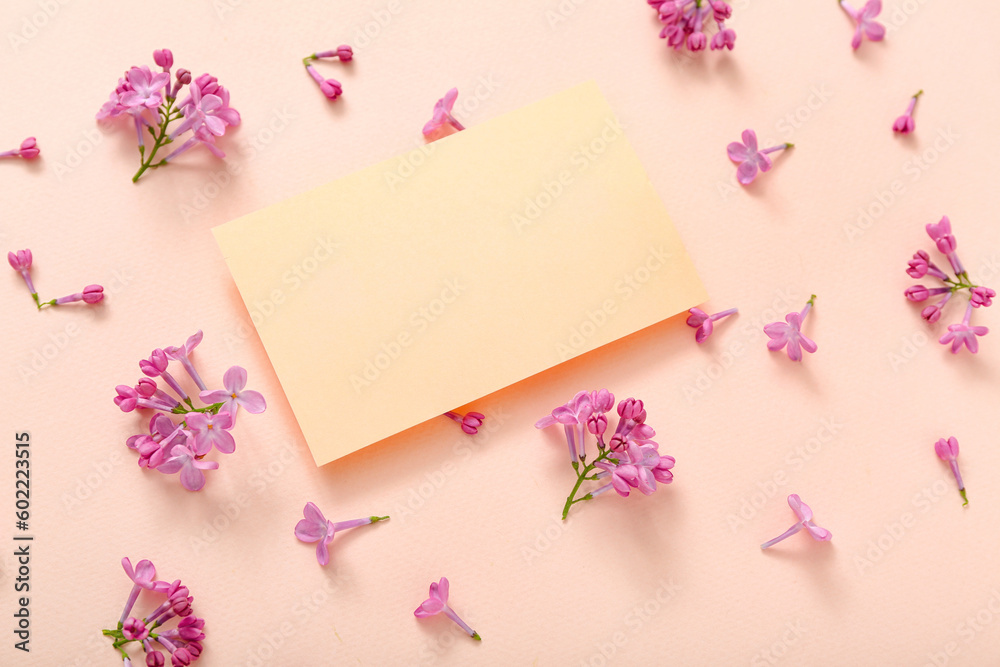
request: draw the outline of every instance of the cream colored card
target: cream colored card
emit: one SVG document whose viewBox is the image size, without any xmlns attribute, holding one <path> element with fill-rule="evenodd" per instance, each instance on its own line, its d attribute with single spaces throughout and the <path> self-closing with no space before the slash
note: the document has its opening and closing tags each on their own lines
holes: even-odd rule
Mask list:
<svg viewBox="0 0 1000 667">
<path fill-rule="evenodd" d="M 707 298 L 684 247 L 610 107 L 594 83 L 587 83 L 216 228 L 215 235 L 317 464 L 322 465 L 701 303 Z"/>
</svg>

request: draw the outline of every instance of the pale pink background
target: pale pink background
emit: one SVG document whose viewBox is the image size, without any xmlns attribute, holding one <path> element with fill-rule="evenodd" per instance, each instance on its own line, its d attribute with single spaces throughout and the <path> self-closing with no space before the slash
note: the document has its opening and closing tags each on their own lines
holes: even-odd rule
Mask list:
<svg viewBox="0 0 1000 667">
<path fill-rule="evenodd" d="M 183 578 L 208 624 L 205 667 L 269 664 L 822 665 L 984 665 L 1000 651 L 996 389 L 1000 326 L 995 311 L 976 312 L 976 320 L 993 328 L 978 356 L 953 356 L 934 342 L 947 322 L 928 329 L 900 294 L 909 282 L 902 269 L 913 250 L 930 247 L 922 226 L 948 213 L 974 278 L 1000 283 L 1000 230 L 994 220 L 999 5 L 993 2 L 886 1 L 887 41 L 850 52 L 851 24 L 833 2 L 737 0 L 732 25 L 739 34 L 736 52 L 689 57 L 668 52 L 647 4 L 588 1 L 275 3 L 228 0 L 170 5 L 19 0 L 5 3 L 0 24 L 0 142 L 6 148 L 35 133 L 45 156 L 35 164 L 2 163 L 2 249 L 32 248 L 42 296 L 53 297 L 99 281 L 109 289 L 106 306 L 36 312 L 14 271 L 2 274 L 3 540 L 13 532 L 13 432 L 29 429 L 33 441 L 32 654 L 12 649 L 12 548 L 3 545 L 0 663 L 51 666 L 119 664 L 99 629 L 114 624 L 129 588 L 118 559 L 151 557 L 163 578 Z M 457 85 L 462 122 L 475 124 L 592 77 L 601 85 L 668 207 L 712 297 L 709 308 L 741 307 L 701 348 L 680 317 L 476 403 L 491 429 L 471 440 L 443 419 L 319 470 L 314 466 L 209 231 L 211 227 L 417 146 L 434 100 Z M 265 415 L 240 417 L 238 447 L 199 495 L 185 492 L 174 479 L 139 471 L 122 441 L 139 423 L 112 405 L 113 386 L 137 378 L 136 361 L 155 346 L 175 345 L 199 327 L 207 333 L 196 360 L 208 379 L 239 362 L 270 402 Z M 228 88 L 245 124 L 223 142 L 238 176 L 222 178 L 224 163 L 196 154 L 133 185 L 135 138 L 126 125 L 100 135 L 93 117 L 125 67 L 150 61 L 156 47 L 172 47 L 179 66 L 215 73 Z M 665 451 L 677 456 L 676 483 L 650 497 L 601 497 L 560 525 L 557 514 L 573 480 L 559 436 L 534 430 L 534 420 L 585 386 L 643 398 Z M 389 512 L 392 521 L 336 538 L 331 565 L 323 570 L 291 531 L 308 499 L 336 520 Z M 797 143 L 753 189 L 736 189 L 724 146 L 748 126 L 767 140 Z M 765 350 L 761 325 L 801 306 L 812 291 L 820 296 L 806 327 L 821 349 L 800 366 Z M 328 104 L 301 69 L 299 57 L 345 41 L 358 47 L 355 64 L 322 68 L 344 83 L 344 99 Z M 449 621 L 411 617 L 431 579 L 451 577 L 453 606 L 485 637 L 481 645 L 458 635 Z M 757 546 L 793 523 L 784 495 L 799 492 L 835 538 L 823 545 L 800 535 L 763 555 Z M 935 438 L 957 435 L 971 505 L 963 510 L 947 468 L 932 455 Z M 922 86 L 915 136 L 894 138 L 890 124 Z M 876 217 L 855 229 L 860 209 L 872 207 Z"/>
</svg>

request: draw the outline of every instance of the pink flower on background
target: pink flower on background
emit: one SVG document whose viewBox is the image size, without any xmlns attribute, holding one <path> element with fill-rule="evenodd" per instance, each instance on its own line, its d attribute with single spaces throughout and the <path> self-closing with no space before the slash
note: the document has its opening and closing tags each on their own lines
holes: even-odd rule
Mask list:
<svg viewBox="0 0 1000 667">
<path fill-rule="evenodd" d="M 447 417 L 459 424 L 464 432 L 471 435 L 477 434 L 485 419 L 485 415 L 478 412 L 470 412 L 465 415 L 462 415 L 453 411 L 447 411 L 443 416 Z"/>
<path fill-rule="evenodd" d="M 935 444 L 935 452 L 940 459 L 948 463 L 954 475 L 961 496 L 963 500 L 963 506 L 968 506 L 968 501 L 966 491 L 957 462 L 957 458 L 959 454 L 959 443 L 955 437 L 950 437 L 947 439 L 939 439 Z"/>
<path fill-rule="evenodd" d="M 139 361 L 139 367 L 145 377 L 139 379 L 135 386 L 117 385 L 114 402 L 124 413 L 146 408 L 157 412 L 149 419 L 148 432 L 135 434 L 127 439 L 126 446 L 139 454 L 138 464 L 141 468 L 157 470 L 164 474 L 180 474 L 180 483 L 188 490 L 197 491 L 203 488 L 206 481 L 204 471 L 217 469 L 220 463 L 204 459 L 214 449 L 221 454 L 232 454 L 237 446 L 230 430 L 234 427 L 236 412 L 241 404 L 253 413 L 263 412 L 266 408 L 264 397 L 257 392 L 243 390 L 247 373 L 236 365 L 226 371 L 227 390 L 199 392 L 203 396 L 222 393 L 219 399 L 199 408 L 168 369 L 171 362 L 179 363 L 193 382 L 201 387 L 205 386 L 190 357 L 204 337 L 200 329 L 180 346 L 154 349 L 148 358 Z M 166 389 L 161 389 L 154 378 L 161 378 L 166 384 Z M 177 425 L 169 415 L 179 415 L 183 420 Z"/>
<path fill-rule="evenodd" d="M 903 292 L 907 299 L 914 302 L 921 302 L 932 296 L 942 295 L 938 301 L 923 308 L 920 315 L 929 323 L 935 323 L 940 320 L 945 306 L 954 295 L 967 290 L 970 299 L 962 322 L 949 325 L 948 330 L 938 341 L 944 345 L 950 344 L 953 353 L 957 353 L 964 345 L 972 354 L 978 351 L 978 337 L 988 334 L 988 327 L 970 325 L 972 309 L 991 306 L 996 293 L 992 288 L 974 284 L 957 254 L 957 241 L 953 233 L 950 219 L 944 215 L 939 222 L 926 225 L 927 234 L 934 242 L 938 251 L 946 256 L 954 273 L 954 278 L 930 261 L 929 253 L 921 250 L 915 253 L 906 270 L 906 274 L 914 278 L 931 277 L 938 281 L 939 287 L 930 287 L 920 284 L 910 286 Z"/>
<path fill-rule="evenodd" d="M 904 114 L 898 117 L 893 124 L 893 132 L 900 134 L 908 134 L 913 132 L 915 128 L 915 122 L 913 118 L 913 112 L 918 98 L 923 94 L 923 90 L 920 90 L 912 97 Z"/>
<path fill-rule="evenodd" d="M 353 49 L 348 45 L 340 45 L 335 49 L 314 53 L 307 58 L 311 60 L 317 59 L 336 58 L 345 63 L 353 60 Z"/>
<path fill-rule="evenodd" d="M 173 55 L 171 49 L 158 49 L 153 51 L 153 58 L 156 65 L 162 68 L 164 72 L 168 74 L 168 82 L 169 80 L 169 71 L 173 64 Z"/>
<path fill-rule="evenodd" d="M 429 597 L 421 603 L 419 607 L 414 611 L 414 615 L 419 618 L 427 618 L 443 612 L 449 618 L 461 627 L 463 631 L 475 640 L 481 641 L 480 635 L 461 619 L 448 605 L 450 584 L 447 578 L 443 577 L 437 582 L 431 582 L 429 589 Z"/>
<path fill-rule="evenodd" d="M 575 469 L 581 457 L 585 459 L 585 446 L 584 439 L 588 421 L 593 411 L 593 406 L 590 401 L 590 392 L 582 391 L 577 393 L 570 402 L 553 410 L 550 415 L 542 418 L 535 424 L 535 428 L 545 428 L 556 423 L 563 424 L 572 463 Z"/>
<path fill-rule="evenodd" d="M 227 127 L 240 125 L 240 114 L 230 106 L 229 92 L 211 75 L 204 74 L 194 79 L 188 69 L 178 67 L 172 86 L 170 70 L 174 63 L 173 53 L 168 49 L 158 49 L 153 52 L 153 60 L 163 71 L 154 73 L 147 65 L 130 68 L 97 114 L 97 120 L 112 119 L 127 115 L 134 123 L 141 165 L 131 180 L 135 183 L 147 170 L 166 166 L 194 146 L 205 145 L 216 157 L 224 157 L 225 153 L 215 146 L 215 138 L 223 135 Z M 168 144 L 173 143 L 189 130 L 192 134 L 165 157 L 158 158 L 158 152 Z M 189 86 L 188 95 L 178 104 L 177 99 L 183 86 Z"/>
<path fill-rule="evenodd" d="M 570 452 L 571 464 L 577 476 L 577 480 L 564 505 L 562 517 L 565 521 L 573 504 L 596 497 L 613 489 L 622 497 L 627 497 L 634 488 L 648 496 L 657 489 L 657 482 L 667 484 L 673 480 L 674 457 L 659 453 L 659 444 L 651 439 L 657 434 L 645 421 L 647 416 L 643 401 L 632 398 L 624 399 L 617 404 L 618 424 L 611 438 L 606 442 L 604 437 L 608 427 L 607 413 L 613 408 L 615 399 L 613 394 L 606 389 L 594 391 L 580 391 L 568 403 L 558 407 L 534 425 L 539 429 L 562 423 Z M 598 453 L 593 460 L 588 463 L 585 438 L 587 433 L 596 436 Z M 577 498 L 583 482 L 588 480 L 602 480 L 603 485 Z"/>
<path fill-rule="evenodd" d="M 948 326 L 948 332 L 938 341 L 943 345 L 951 344 L 951 353 L 956 354 L 964 346 L 973 354 L 978 352 L 978 337 L 988 334 L 989 330 L 986 326 L 970 326 L 970 320 L 973 307 L 971 301 L 967 307 L 966 313 L 961 323 L 952 324 Z"/>
<path fill-rule="evenodd" d="M 8 252 L 8 262 L 13 269 L 19 272 L 28 288 L 37 309 L 49 306 L 57 306 L 80 301 L 90 304 L 95 304 L 104 300 L 103 287 L 99 285 L 89 285 L 81 292 L 43 302 L 41 301 L 35 288 L 30 274 L 33 258 L 31 250 L 25 249 L 14 252 Z"/>
<path fill-rule="evenodd" d="M 169 135 L 173 138 L 189 130 L 197 131 L 203 127 L 213 136 L 224 136 L 227 127 L 240 125 L 241 119 L 239 113 L 235 110 L 228 106 L 228 91 L 224 92 L 225 98 L 216 94 L 203 94 L 198 84 L 191 84 L 190 89 L 190 101 L 180 108 L 186 119 Z M 216 91 L 225 90 L 217 86 Z"/>
<path fill-rule="evenodd" d="M 235 451 L 235 441 L 233 437 L 228 431 L 233 428 L 234 424 L 232 417 L 228 412 L 221 411 L 217 414 L 205 413 L 192 413 L 185 420 L 193 438 L 194 445 L 193 449 L 200 457 L 209 453 L 213 446 L 221 453 L 230 454 Z"/>
<path fill-rule="evenodd" d="M 337 99 L 343 94 L 342 84 L 335 79 L 330 78 L 326 79 L 319 73 L 313 65 L 307 63 L 306 69 L 309 74 L 315 81 L 324 95 L 332 101 Z"/>
<path fill-rule="evenodd" d="M 433 110 L 432 117 L 424 126 L 422 132 L 428 138 L 443 127 L 450 126 L 456 130 L 461 131 L 466 129 L 453 115 L 452 113 L 458 94 L 457 88 L 451 88 L 444 96 L 435 103 Z"/>
<path fill-rule="evenodd" d="M 166 663 L 163 653 L 153 645 L 157 644 L 171 654 L 171 667 L 187 666 L 196 660 L 203 651 L 205 620 L 194 615 L 191 605 L 193 601 L 188 589 L 178 579 L 171 583 L 155 580 L 155 568 L 149 560 L 141 560 L 134 570 L 128 558 L 122 558 L 122 565 L 126 573 L 133 582 L 133 586 L 116 627 L 103 630 L 102 634 L 112 640 L 115 651 L 124 660 L 124 667 L 132 665 L 131 659 L 122 647 L 134 642 L 138 643 L 144 653 L 146 667 L 165 667 Z M 139 596 L 139 592 L 144 589 L 165 600 L 145 616 L 131 615 Z M 165 624 L 176 618 L 180 620 L 175 627 L 169 628 Z"/>
<path fill-rule="evenodd" d="M 703 51 L 708 44 L 705 26 L 713 22 L 717 25 L 717 31 L 711 41 L 711 50 L 734 49 L 736 35 L 733 30 L 725 27 L 725 20 L 731 17 L 732 7 L 722 0 L 651 0 L 646 2 L 657 11 L 659 20 L 663 26 L 659 36 L 667 41 L 668 45 L 679 51 L 685 47 L 692 52 Z"/>
<path fill-rule="evenodd" d="M 240 405 L 252 414 L 258 414 L 264 412 L 266 408 L 266 402 L 263 395 L 256 391 L 245 389 L 247 381 L 247 371 L 239 366 L 233 366 L 225 372 L 223 380 L 224 390 L 202 391 L 200 397 L 203 402 L 210 404 L 223 403 L 219 411 L 230 413 L 235 419 Z"/>
<path fill-rule="evenodd" d="M 316 552 L 317 560 L 322 567 L 329 563 L 329 551 L 328 547 L 334 538 L 336 532 L 388 520 L 390 516 L 372 516 L 364 518 L 334 523 L 328 520 L 314 503 L 308 501 L 303 510 L 304 518 L 297 523 L 294 531 L 295 535 L 300 541 L 308 543 L 317 543 Z"/>
<path fill-rule="evenodd" d="M 37 146 L 37 140 L 33 137 L 29 137 L 20 144 L 19 148 L 3 152 L 0 152 L 0 158 L 21 158 L 26 160 L 30 160 L 39 157 L 40 151 Z"/>
<path fill-rule="evenodd" d="M 354 56 L 352 48 L 348 45 L 340 45 L 335 49 L 314 53 L 303 58 L 302 62 L 308 73 L 315 81 L 324 95 L 332 101 L 338 99 L 343 93 L 342 84 L 335 79 L 325 79 L 311 62 L 319 59 L 332 58 L 338 59 L 345 64 L 352 61 Z"/>
<path fill-rule="evenodd" d="M 808 533 L 817 541 L 830 541 L 833 534 L 828 530 L 817 525 L 813 520 L 813 513 L 810 507 L 801 501 L 800 497 L 795 494 L 790 494 L 787 499 L 789 505 L 798 518 L 798 522 L 781 535 L 760 545 L 762 550 L 768 548 L 805 528 Z"/>
<path fill-rule="evenodd" d="M 214 470 L 219 468 L 219 462 L 200 459 L 198 454 L 189 445 L 177 444 L 170 451 L 170 456 L 157 467 L 158 471 L 164 474 L 173 474 L 180 473 L 180 480 L 183 487 L 190 491 L 197 491 L 202 489 L 205 483 L 204 470 Z"/>
<path fill-rule="evenodd" d="M 31 278 L 30 271 L 33 258 L 30 249 L 26 249 L 13 252 L 8 252 L 8 261 L 10 265 L 14 270 L 19 272 L 27 286 L 32 297 L 36 304 L 40 307 L 39 303 L 39 299 Z"/>
<path fill-rule="evenodd" d="M 131 89 L 121 95 L 121 104 L 127 108 L 143 107 L 149 109 L 156 109 L 164 100 L 161 92 L 170 80 L 170 75 L 164 72 L 153 74 L 148 66 L 132 67 L 125 75 Z"/>
<path fill-rule="evenodd" d="M 104 300 L 103 286 L 96 285 L 89 285 L 81 292 L 58 298 L 48 302 L 43 303 L 40 305 L 64 305 L 70 303 L 82 301 L 87 304 L 94 304 L 99 303 Z"/>
<path fill-rule="evenodd" d="M 799 361 L 803 358 L 802 350 L 811 353 L 815 353 L 817 349 L 816 343 L 801 333 L 801 327 L 817 296 L 813 294 L 803 310 L 799 313 L 794 312 L 786 315 L 785 322 L 775 322 L 765 326 L 764 331 L 770 339 L 767 344 L 768 350 L 777 351 L 787 347 L 786 351 L 789 358 L 794 361 Z"/>
<path fill-rule="evenodd" d="M 881 41 L 885 34 L 885 27 L 874 19 L 881 12 L 882 6 L 881 0 L 869 0 L 860 10 L 856 10 L 845 0 L 840 0 L 840 5 L 845 11 L 856 23 L 856 28 L 851 43 L 852 49 L 858 49 L 862 41 L 862 34 L 872 41 Z"/>
<path fill-rule="evenodd" d="M 970 289 L 970 304 L 977 308 L 982 307 L 988 307 L 992 305 L 992 299 L 996 296 L 996 292 L 990 288 L 982 286 L 977 286 Z"/>
<path fill-rule="evenodd" d="M 745 186 L 753 182 L 757 175 L 758 171 L 767 172 L 772 168 L 772 162 L 767 154 L 793 147 L 792 143 L 785 143 L 765 149 L 759 151 L 756 133 L 751 129 L 747 129 L 742 134 L 742 142 L 731 142 L 727 147 L 727 154 L 731 161 L 738 164 L 737 175 L 738 181 Z"/>
<path fill-rule="evenodd" d="M 697 343 L 704 343 L 712 333 L 714 329 L 714 322 L 722 319 L 738 312 L 738 308 L 733 308 L 709 315 L 697 307 L 689 309 L 689 316 L 686 321 L 688 326 L 697 329 L 695 337 Z"/>
</svg>

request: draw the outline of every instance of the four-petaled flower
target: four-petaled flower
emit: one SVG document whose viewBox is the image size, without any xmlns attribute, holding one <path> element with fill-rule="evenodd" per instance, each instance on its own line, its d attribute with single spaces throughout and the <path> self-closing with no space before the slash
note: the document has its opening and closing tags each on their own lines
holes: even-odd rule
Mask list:
<svg viewBox="0 0 1000 667">
<path fill-rule="evenodd" d="M 449 593 L 449 580 L 443 576 L 438 582 L 431 582 L 429 589 L 429 598 L 423 601 L 418 608 L 414 611 L 414 615 L 419 618 L 427 618 L 443 612 L 449 618 L 457 624 L 475 640 L 481 640 L 480 635 L 461 619 L 448 605 Z"/>
<path fill-rule="evenodd" d="M 225 372 L 223 380 L 224 390 L 202 391 L 200 397 L 203 402 L 210 404 L 223 403 L 219 411 L 229 413 L 235 418 L 240 405 L 252 414 L 262 413 L 266 408 L 266 402 L 262 394 L 256 391 L 245 389 L 247 381 L 247 371 L 239 366 L 233 366 Z"/>
<path fill-rule="evenodd" d="M 158 466 L 157 470 L 165 474 L 174 474 L 179 472 L 181 484 L 190 491 L 198 491 L 204 486 L 205 482 L 204 470 L 211 470 L 218 469 L 219 463 L 215 461 L 209 461 L 198 458 L 198 454 L 185 444 L 176 444 L 170 451 L 170 457 Z"/>
<path fill-rule="evenodd" d="M 793 312 L 786 315 L 785 322 L 774 322 L 765 326 L 764 331 L 770 339 L 767 343 L 768 350 L 777 351 L 787 346 L 786 352 L 789 358 L 794 361 L 800 361 L 803 357 L 802 350 L 811 353 L 816 352 L 817 346 L 815 342 L 801 333 L 801 327 L 817 296 L 813 294 L 801 313 Z"/>
<path fill-rule="evenodd" d="M 131 89 L 122 94 L 120 100 L 122 105 L 128 109 L 142 107 L 155 110 L 163 101 L 163 96 L 160 91 L 170 82 L 170 73 L 160 72 L 153 74 L 148 66 L 132 67 L 128 72 L 126 77 Z"/>
<path fill-rule="evenodd" d="M 229 454 L 235 452 L 235 440 L 228 431 L 235 425 L 229 412 L 221 411 L 217 414 L 195 412 L 188 415 L 186 419 L 186 424 L 193 437 L 194 445 L 193 449 L 200 457 L 209 453 L 213 445 L 220 453 Z"/>
<path fill-rule="evenodd" d="M 870 0 L 858 11 L 845 0 L 840 0 L 840 4 L 845 11 L 856 23 L 856 28 L 851 43 L 852 48 L 856 50 L 860 46 L 862 39 L 862 34 L 872 41 L 881 41 L 885 34 L 885 27 L 874 19 L 881 12 L 882 6 L 881 0 Z"/>
<path fill-rule="evenodd" d="M 957 354 L 963 345 L 973 354 L 978 353 L 978 341 L 977 336 L 985 336 L 990 330 L 984 326 L 970 326 L 970 320 L 973 306 L 970 301 L 962 322 L 950 325 L 946 334 L 938 341 L 943 345 L 951 344 L 952 353 Z"/>
<path fill-rule="evenodd" d="M 791 143 L 780 144 L 766 149 L 758 149 L 758 142 L 755 132 L 751 129 L 747 129 L 742 134 L 742 142 L 731 142 L 727 147 L 727 155 L 733 162 L 738 164 L 737 174 L 738 180 L 744 186 L 749 185 L 756 178 L 758 171 L 765 172 L 769 171 L 773 164 L 767 154 L 793 147 Z"/>
<path fill-rule="evenodd" d="M 829 541 L 832 537 L 832 532 L 815 524 L 811 508 L 803 502 L 797 494 L 790 494 L 787 499 L 789 505 L 798 518 L 798 522 L 781 535 L 761 545 L 761 549 L 766 549 L 794 534 L 804 528 L 816 541 Z"/>
<path fill-rule="evenodd" d="M 319 564 L 325 566 L 329 561 L 329 551 L 328 546 L 333 539 L 336 532 L 389 519 L 388 516 L 374 516 L 335 523 L 327 519 L 314 503 L 308 501 L 303 510 L 304 518 L 296 524 L 294 532 L 296 537 L 301 541 L 309 543 L 317 542 L 316 554 Z"/>
</svg>

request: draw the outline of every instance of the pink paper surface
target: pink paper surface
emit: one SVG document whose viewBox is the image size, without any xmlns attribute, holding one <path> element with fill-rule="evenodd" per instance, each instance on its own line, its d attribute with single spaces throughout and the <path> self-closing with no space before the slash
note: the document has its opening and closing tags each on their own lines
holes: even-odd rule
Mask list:
<svg viewBox="0 0 1000 667">
<path fill-rule="evenodd" d="M 739 36 L 733 54 L 674 55 L 660 39 L 652 10 L 643 2 L 303 3 L 294 7 L 229 0 L 172 8 L 130 3 L 41 3 L 17 0 L 5 4 L 0 137 L 6 149 L 34 133 L 44 154 L 34 165 L 2 163 L 3 249 L 32 248 L 38 289 L 54 297 L 101 281 L 109 293 L 106 306 L 36 312 L 13 270 L 2 279 L 4 362 L 0 368 L 6 467 L 0 485 L 7 521 L 0 565 L 0 664 L 56 666 L 121 664 L 99 630 L 115 623 L 130 586 L 117 561 L 151 557 L 163 578 L 183 578 L 208 624 L 205 667 L 308 664 L 659 665 L 984 665 L 1000 652 L 1000 545 L 996 394 L 1000 328 L 995 311 L 974 314 L 991 329 L 978 356 L 953 356 L 935 342 L 948 322 L 928 328 L 903 297 L 905 263 L 915 249 L 931 247 L 922 225 L 950 215 L 964 262 L 983 283 L 1000 282 L 1000 228 L 992 221 L 1000 9 L 995 3 L 885 2 L 886 41 L 850 51 L 851 22 L 834 3 L 736 2 L 732 24 Z M 316 470 L 213 240 L 209 228 L 423 144 L 419 131 L 438 96 L 457 85 L 459 118 L 469 126 L 593 78 L 616 110 L 718 309 L 740 306 L 703 347 L 679 317 L 478 402 L 490 429 L 470 439 L 445 420 L 418 427 L 404 441 L 369 448 L 337 465 Z M 195 357 L 206 379 L 217 383 L 229 364 L 242 364 L 270 409 L 237 425 L 237 448 L 198 495 L 186 492 L 172 479 L 138 470 L 123 442 L 141 421 L 113 407 L 113 386 L 138 378 L 137 360 L 156 346 L 176 345 L 199 327 L 207 334 Z M 92 118 L 123 70 L 170 46 L 179 66 L 213 73 L 230 89 L 245 124 L 221 143 L 232 156 L 224 163 L 197 153 L 133 185 L 135 137 L 125 125 L 102 134 Z M 643 397 L 664 451 L 677 456 L 676 482 L 650 497 L 600 497 L 560 524 L 557 516 L 573 480 L 559 433 L 536 432 L 533 421 L 584 387 Z M 32 653 L 13 650 L 13 433 L 32 434 Z M 335 520 L 389 513 L 391 521 L 337 537 L 327 569 L 291 533 L 309 499 Z M 811 292 L 820 295 L 805 328 L 821 347 L 799 367 L 765 349 L 760 326 L 802 306 Z M 796 143 L 751 190 L 739 189 L 724 147 L 753 126 L 763 143 Z M 345 97 L 331 105 L 302 71 L 299 57 L 346 41 L 358 50 L 353 65 L 323 67 L 344 84 Z M 784 495 L 799 493 L 835 537 L 823 545 L 797 535 L 762 555 L 758 546 L 793 523 Z M 484 639 L 467 640 L 443 617 L 419 622 L 411 613 L 440 575 L 450 577 L 453 605 Z M 971 505 L 963 510 L 949 471 L 933 454 L 934 439 L 956 435 Z M 919 88 L 915 135 L 900 140 L 889 127 Z"/>
</svg>

